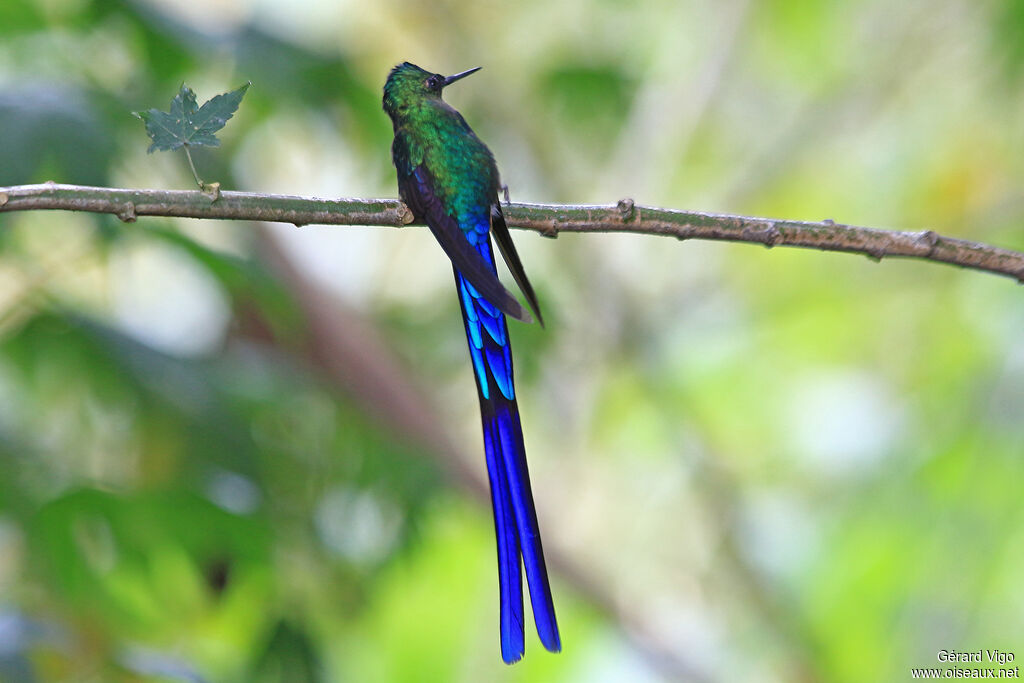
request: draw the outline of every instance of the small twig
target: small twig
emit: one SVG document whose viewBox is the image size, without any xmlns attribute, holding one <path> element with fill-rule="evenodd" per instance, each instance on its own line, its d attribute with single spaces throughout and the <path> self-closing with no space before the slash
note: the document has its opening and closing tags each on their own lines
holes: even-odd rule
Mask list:
<svg viewBox="0 0 1024 683">
<path fill-rule="evenodd" d="M 555 237 L 561 232 L 617 232 L 670 236 L 680 239 L 700 239 L 798 247 L 863 254 L 877 261 L 884 257 L 905 257 L 945 263 L 1006 276 L 1024 283 L 1024 253 L 980 243 L 942 236 L 932 231 L 891 231 L 840 224 L 832 221 L 808 222 L 642 207 L 624 199 L 614 206 L 511 204 L 504 210 L 508 225 Z M 402 227 L 412 220 L 408 208 L 397 199 L 341 199 L 333 200 L 239 192 L 221 192 L 215 197 L 201 192 L 115 189 L 49 183 L 0 188 L 0 212 L 49 209 L 109 213 L 130 221 L 140 215 L 249 220 L 297 224 L 360 225 Z"/>
<path fill-rule="evenodd" d="M 197 184 L 201 190 L 205 190 L 205 184 L 199 177 L 189 150 L 189 145 L 185 143 L 182 147 L 188 161 L 190 169 Z"/>
</svg>

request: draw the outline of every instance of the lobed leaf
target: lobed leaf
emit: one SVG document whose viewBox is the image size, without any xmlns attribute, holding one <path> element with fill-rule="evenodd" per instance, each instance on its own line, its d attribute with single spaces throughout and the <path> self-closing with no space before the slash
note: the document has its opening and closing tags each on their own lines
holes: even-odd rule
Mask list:
<svg viewBox="0 0 1024 683">
<path fill-rule="evenodd" d="M 185 146 L 219 146 L 220 142 L 215 135 L 236 112 L 244 95 L 251 83 L 247 83 L 236 90 L 218 95 L 198 107 L 195 92 L 184 83 L 172 102 L 168 112 L 152 109 L 133 113 L 144 121 L 147 133 L 153 141 L 147 152 L 172 151 Z"/>
</svg>

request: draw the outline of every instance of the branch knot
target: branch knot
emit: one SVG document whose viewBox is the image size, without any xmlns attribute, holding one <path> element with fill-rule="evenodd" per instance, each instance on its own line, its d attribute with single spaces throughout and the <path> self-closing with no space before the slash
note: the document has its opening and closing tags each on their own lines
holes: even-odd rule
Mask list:
<svg viewBox="0 0 1024 683">
<path fill-rule="evenodd" d="M 549 222 L 543 222 L 539 228 L 541 236 L 553 239 L 558 238 L 559 232 L 559 223 L 554 219 Z"/>
<path fill-rule="evenodd" d="M 939 241 L 939 237 L 937 233 L 931 230 L 926 230 L 917 234 L 915 241 L 916 242 L 928 248 L 928 256 L 931 256 L 934 252 Z"/>
<path fill-rule="evenodd" d="M 401 202 L 398 208 L 398 223 L 399 227 L 407 225 L 411 223 L 416 219 L 411 209 L 403 202 Z"/>
<path fill-rule="evenodd" d="M 635 204 L 633 198 L 624 198 L 619 200 L 616 207 L 619 212 L 623 222 L 627 222 L 633 219 Z"/>
<path fill-rule="evenodd" d="M 120 206 L 116 214 L 117 218 L 123 222 L 128 223 L 132 223 L 136 222 L 137 218 L 136 208 L 134 202 L 126 202 Z"/>
</svg>

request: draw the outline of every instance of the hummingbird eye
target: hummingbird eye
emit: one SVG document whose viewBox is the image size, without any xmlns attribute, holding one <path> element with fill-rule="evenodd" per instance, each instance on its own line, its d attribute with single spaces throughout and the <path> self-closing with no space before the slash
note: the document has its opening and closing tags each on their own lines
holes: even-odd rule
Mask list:
<svg viewBox="0 0 1024 683">
<path fill-rule="evenodd" d="M 426 82 L 428 89 L 432 90 L 436 90 L 440 89 L 443 84 L 443 78 L 435 74 L 429 77 Z"/>
</svg>

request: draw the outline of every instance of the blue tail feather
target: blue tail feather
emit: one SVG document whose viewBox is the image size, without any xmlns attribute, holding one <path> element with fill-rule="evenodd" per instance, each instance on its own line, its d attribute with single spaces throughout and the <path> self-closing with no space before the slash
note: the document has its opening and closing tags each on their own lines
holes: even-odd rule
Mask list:
<svg viewBox="0 0 1024 683">
<path fill-rule="evenodd" d="M 497 426 L 492 423 L 484 426 L 484 439 L 496 533 L 499 574 L 501 651 L 503 660 L 511 664 L 520 659 L 524 652 L 524 613 L 520 551 L 515 517 L 507 481 L 502 474 L 500 459 L 501 455 L 500 438 Z"/>
<path fill-rule="evenodd" d="M 506 472 L 519 535 L 519 543 L 526 572 L 534 618 L 539 637 L 545 648 L 553 652 L 560 651 L 561 645 L 544 557 L 525 455 L 520 419 L 514 401 L 498 406 L 498 413 L 495 421 L 500 434 Z"/>
<path fill-rule="evenodd" d="M 478 390 L 498 549 L 502 657 L 507 664 L 517 661 L 524 653 L 524 615 L 521 565 L 525 567 L 534 618 L 540 639 L 545 648 L 553 652 L 561 650 L 560 640 L 543 553 L 527 465 L 520 420 L 514 392 L 511 355 L 504 316 L 480 296 L 456 269 L 455 274 Z M 489 240 L 476 245 L 484 260 L 493 268 L 493 255 Z"/>
</svg>

